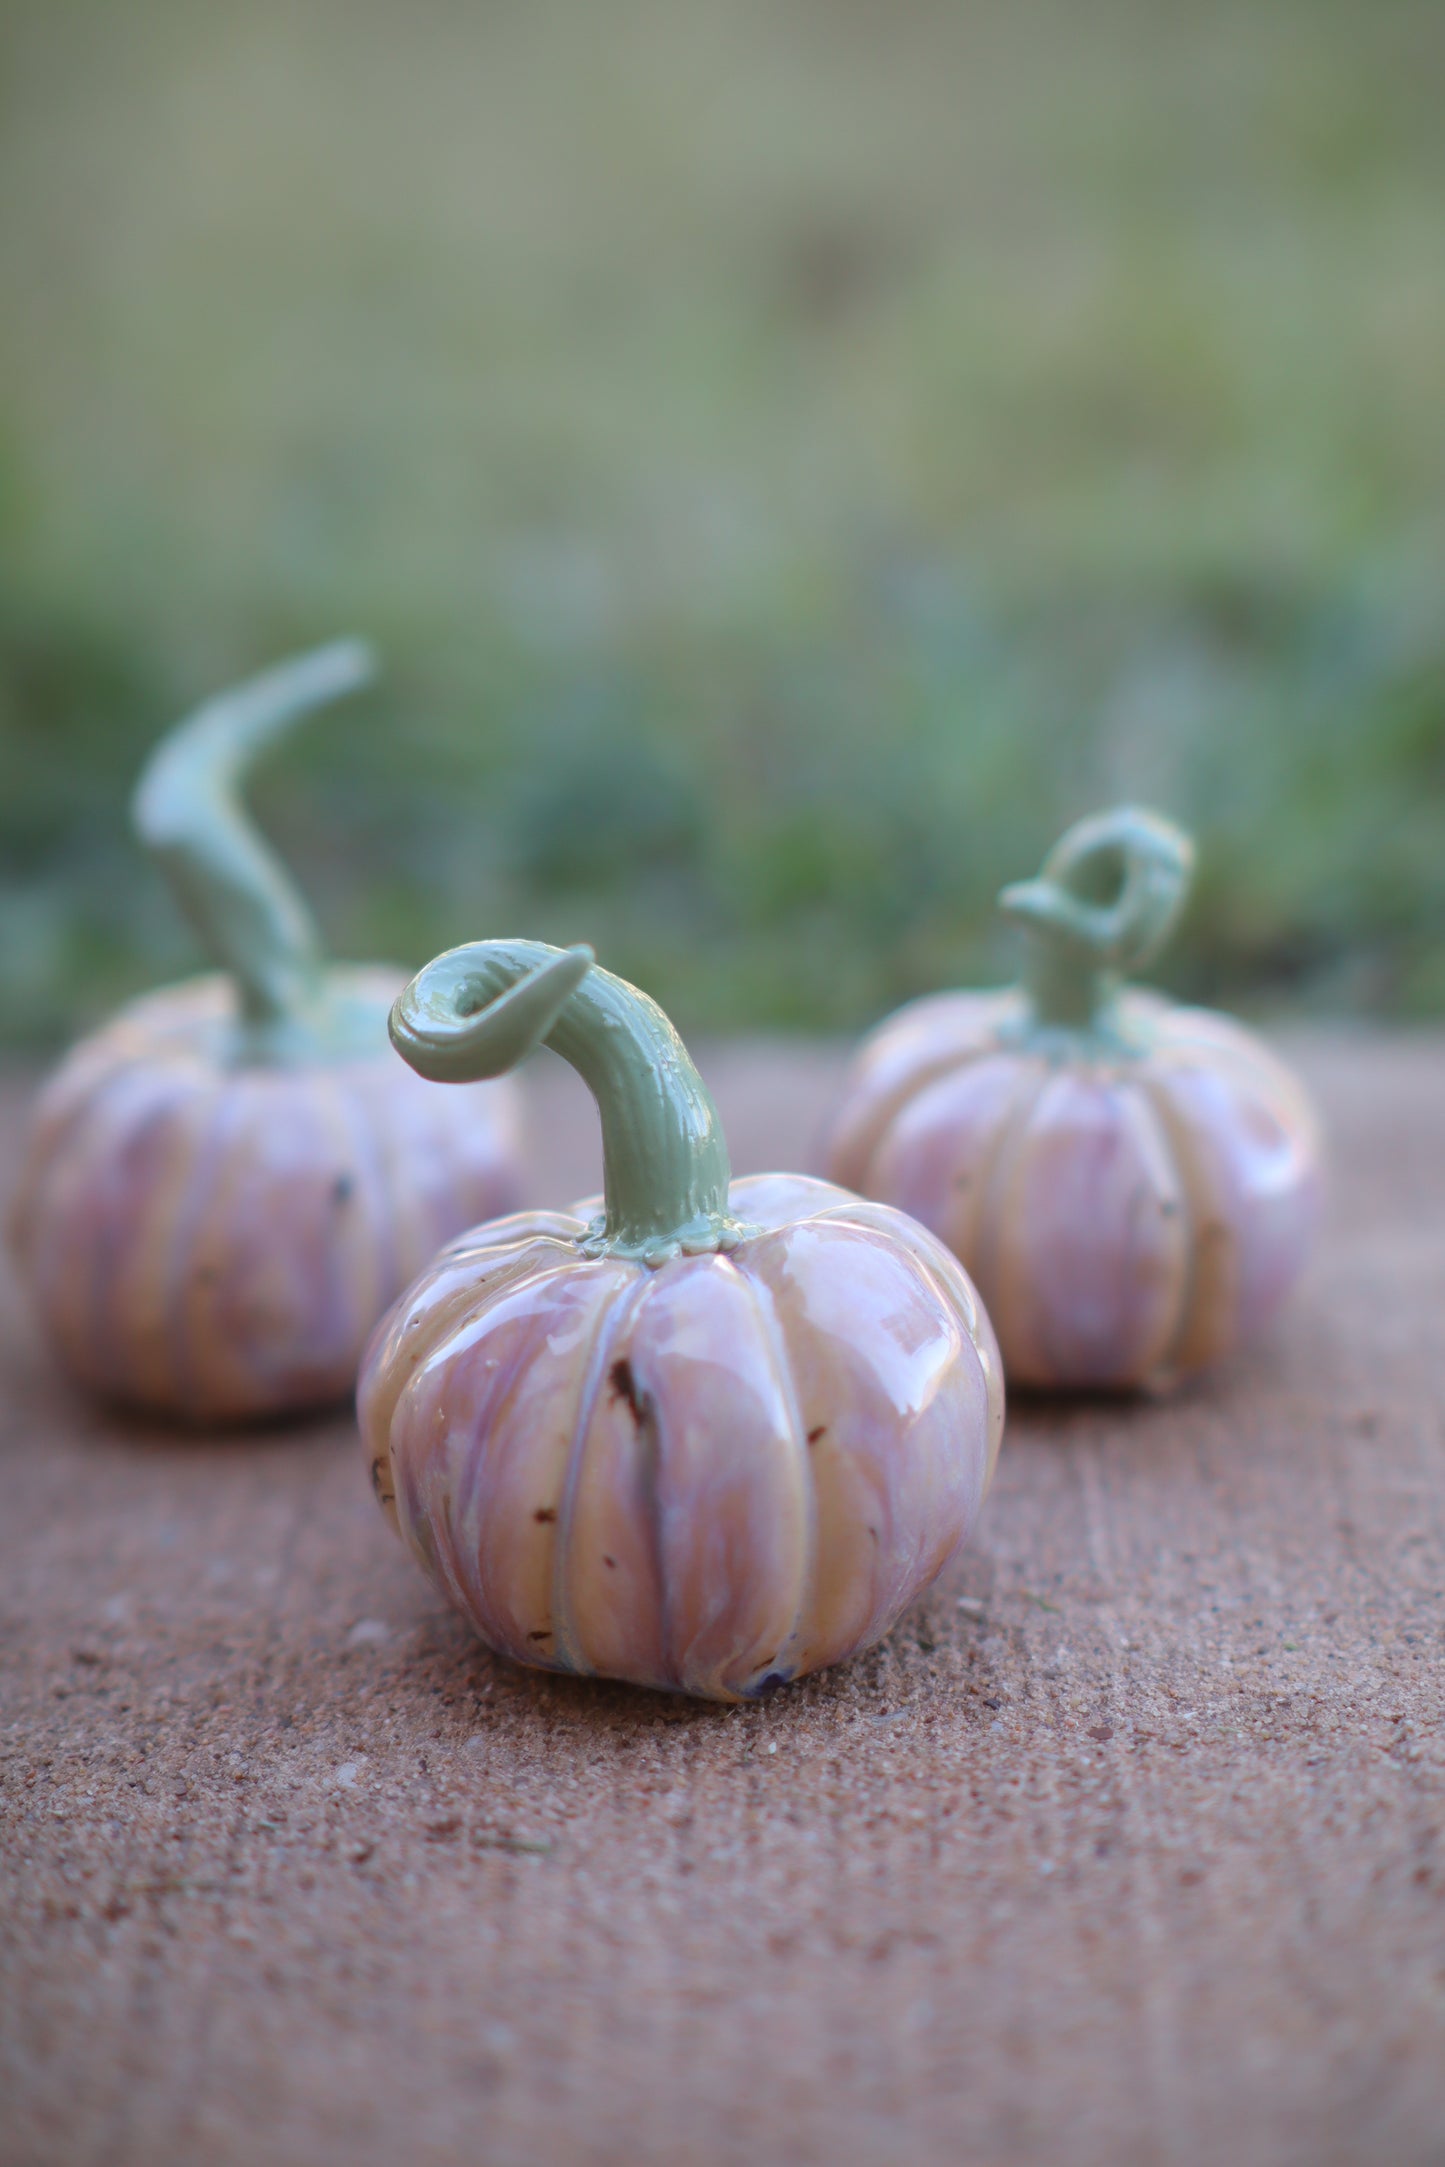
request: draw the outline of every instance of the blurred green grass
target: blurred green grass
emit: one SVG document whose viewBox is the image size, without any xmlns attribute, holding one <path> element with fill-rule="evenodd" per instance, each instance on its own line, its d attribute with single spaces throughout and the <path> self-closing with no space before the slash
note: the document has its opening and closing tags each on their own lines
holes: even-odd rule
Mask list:
<svg viewBox="0 0 1445 2167">
<path fill-rule="evenodd" d="M 295 648 L 346 630 L 371 635 L 388 665 L 377 693 L 314 724 L 266 777 L 258 802 L 304 873 L 338 951 L 411 960 L 487 931 L 589 939 L 692 1026 L 855 1026 L 915 990 L 1009 968 L 989 903 L 1076 812 L 1125 794 L 1162 805 L 1198 830 L 1203 872 L 1166 978 L 1203 998 L 1408 1017 L 1445 1014 L 1445 432 L 1442 427 L 1445 10 L 1411 0 L 1224 0 L 1185 12 L 1127 0 L 734 0 L 489 0 L 180 6 L 180 0 L 4 0 L 0 19 L 0 927 L 0 1038 L 43 1042 L 194 958 L 124 829 L 127 790 L 149 740 L 197 698 Z"/>
</svg>

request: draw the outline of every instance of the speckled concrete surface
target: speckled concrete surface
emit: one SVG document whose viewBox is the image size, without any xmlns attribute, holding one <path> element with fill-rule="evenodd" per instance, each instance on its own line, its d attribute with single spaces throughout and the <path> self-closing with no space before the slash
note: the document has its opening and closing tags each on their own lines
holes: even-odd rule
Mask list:
<svg viewBox="0 0 1445 2167">
<path fill-rule="evenodd" d="M 67 1395 L 6 1284 L 0 1535 L 0 2155 L 8 2167 L 347 2162 L 347 2167 L 777 2163 L 1150 2167 L 1419 2167 L 1445 2159 L 1445 1042 L 1313 1039 L 1293 1045 L 1327 1112 L 1337 1168 L 1327 1243 L 1289 1315 L 1267 1344 L 1173 1405 L 1015 1406 L 997 1484 L 972 1553 L 878 1653 L 744 1710 L 535 1678 L 486 1655 L 416 1575 L 374 1508 L 346 1421 L 202 1444 L 106 1420 Z M 800 1159 L 838 1070 L 832 1054 L 765 1047 L 721 1050 L 709 1066 L 742 1170 Z M 570 1078 L 538 1069 L 534 1085 L 561 1138 L 537 1149 L 538 1194 L 558 1201 L 593 1179 L 594 1125 Z M 17 1149 L 18 1082 L 3 1099 L 6 1189 Z"/>
</svg>

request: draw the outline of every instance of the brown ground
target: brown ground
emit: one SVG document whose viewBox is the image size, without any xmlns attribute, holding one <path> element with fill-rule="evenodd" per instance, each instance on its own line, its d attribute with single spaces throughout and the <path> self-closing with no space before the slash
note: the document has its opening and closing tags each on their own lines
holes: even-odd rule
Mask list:
<svg viewBox="0 0 1445 2167">
<path fill-rule="evenodd" d="M 66 1395 L 7 1289 L 3 1318 L 0 1976 L 0 2150 L 7 2167 L 346 2162 L 346 2167 L 549 2167 L 549 2163 L 1175 2167 L 1411 2167 L 1445 2159 L 1445 1760 L 1439 1720 L 1445 1626 L 1445 1043 L 1332 1040 L 1298 1047 L 1331 1126 L 1337 1174 L 1329 1240 L 1284 1325 L 1255 1353 L 1174 1405 L 1016 1406 L 983 1530 L 961 1567 L 873 1657 L 739 1711 L 524 1674 L 487 1655 L 431 1593 L 379 1518 L 346 1422 L 200 1445 L 105 1420 Z M 799 1159 L 836 1070 L 831 1055 L 758 1048 L 711 1062 L 740 1170 Z M 588 1182 L 593 1130 L 567 1078 L 537 1073 L 543 1101 L 578 1120 L 538 1184 L 555 1199 Z"/>
</svg>

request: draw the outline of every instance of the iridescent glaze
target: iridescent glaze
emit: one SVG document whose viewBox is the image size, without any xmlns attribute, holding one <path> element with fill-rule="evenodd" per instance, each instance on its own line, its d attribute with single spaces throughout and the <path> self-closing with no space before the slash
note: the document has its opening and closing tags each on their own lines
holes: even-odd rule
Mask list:
<svg viewBox="0 0 1445 2167">
<path fill-rule="evenodd" d="M 194 922 L 230 970 L 141 998 L 73 1051 L 38 1099 L 9 1228 L 15 1257 L 55 1351 L 77 1381 L 109 1399 L 197 1421 L 235 1421 L 336 1402 L 351 1392 L 365 1338 L 381 1312 L 440 1244 L 470 1222 L 519 1201 L 516 1087 L 504 1081 L 457 1094 L 426 1083 L 397 1063 L 387 1044 L 387 1015 L 402 973 L 325 964 L 305 906 L 248 822 L 236 793 L 253 753 L 308 707 L 360 682 L 370 666 L 363 652 L 344 642 L 293 663 L 202 711 L 164 743 L 141 779 L 136 820 Z"/>
<path fill-rule="evenodd" d="M 229 1066 L 218 1054 L 235 1002 L 224 978 L 201 979 L 142 998 L 74 1049 L 42 1092 L 30 1124 L 22 1182 L 10 1215 L 12 1249 L 57 1356 L 80 1384 L 113 1401 L 202 1422 L 232 1421 L 342 1401 L 351 1392 L 367 1333 L 401 1288 L 458 1228 L 517 1202 L 518 1103 L 505 1082 L 449 1092 L 406 1071 L 385 1045 L 385 1017 L 401 974 L 359 968 L 338 974 L 359 1007 L 375 1013 L 377 1055 L 290 1066 Z"/>
<path fill-rule="evenodd" d="M 488 1643 L 519 1662 L 736 1701 L 872 1646 L 968 1537 L 992 1474 L 1003 1426 L 1003 1381 L 993 1334 L 966 1275 L 943 1246 L 903 1215 L 802 1175 L 771 1175 L 727 1183 L 724 1156 L 707 1235 L 689 1211 L 685 1238 L 660 1241 L 635 1210 L 629 1232 L 611 1182 L 606 1212 L 524 1213 L 475 1230 L 444 1251 L 380 1326 L 363 1363 L 358 1408 L 376 1492 L 414 1556 Z M 494 995 L 549 951 L 518 943 L 481 945 L 458 956 L 506 955 L 506 969 L 486 987 Z M 693 1143 L 713 1155 L 721 1134 L 689 1062 Z"/>
<path fill-rule="evenodd" d="M 1272 1317 L 1303 1265 L 1321 1205 L 1319 1127 L 1300 1084 L 1258 1038 L 1227 1017 L 1119 986 L 1108 967 L 1128 941 L 1131 904 L 1088 900 L 1104 857 L 1150 847 L 1152 923 L 1143 935 L 1134 915 L 1133 958 L 1148 950 L 1175 912 L 1189 863 L 1187 842 L 1164 823 L 1127 809 L 1072 830 L 1041 879 L 1005 897 L 1048 951 L 1017 990 L 940 995 L 913 1002 L 883 1024 L 859 1050 L 825 1156 L 832 1177 L 918 1217 L 964 1261 L 989 1308 L 1010 1382 L 1039 1387 L 1159 1387 L 1215 1361 Z M 1046 919 L 1056 910 L 1084 955 L 1082 999 L 1074 1005 L 1067 962 Z M 1163 871 L 1173 861 L 1180 888 L 1170 896 Z"/>
</svg>

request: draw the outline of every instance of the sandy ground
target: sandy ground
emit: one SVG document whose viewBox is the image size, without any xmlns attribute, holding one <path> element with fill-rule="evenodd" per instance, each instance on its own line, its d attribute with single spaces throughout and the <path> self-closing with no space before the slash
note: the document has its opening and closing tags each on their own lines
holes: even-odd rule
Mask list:
<svg viewBox="0 0 1445 2167">
<path fill-rule="evenodd" d="M 1016 1405 L 984 1525 L 965 1560 L 873 1656 L 739 1711 L 529 1675 L 487 1655 L 430 1592 L 375 1511 L 347 1420 L 204 1444 L 113 1421 L 75 1401 L 52 1373 L 7 1279 L 1 1308 L 0 2155 L 7 2167 L 219 2167 L 794 2163 L 992 2167 L 1420 2166 L 1445 2159 L 1445 1604 L 1445 1041 L 1313 1037 L 1292 1047 L 1325 1108 L 1337 1168 L 1327 1240 L 1289 1315 L 1266 1343 L 1173 1404 Z M 838 1071 L 831 1051 L 760 1045 L 716 1049 L 708 1066 L 743 1170 L 802 1159 Z M 569 1077 L 537 1071 L 538 1192 L 559 1200 L 595 1179 L 594 1125 Z M 13 1179 L 23 1078 L 0 1101 L 4 1187 Z"/>
</svg>

